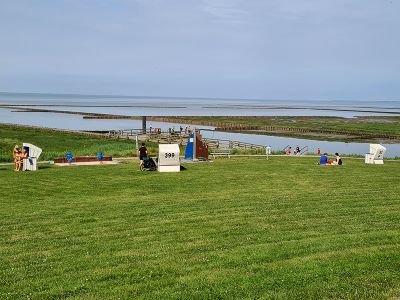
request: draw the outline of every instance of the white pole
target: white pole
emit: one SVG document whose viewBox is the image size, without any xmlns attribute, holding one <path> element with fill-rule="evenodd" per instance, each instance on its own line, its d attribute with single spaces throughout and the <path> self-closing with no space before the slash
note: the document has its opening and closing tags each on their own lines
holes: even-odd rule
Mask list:
<svg viewBox="0 0 400 300">
<path fill-rule="evenodd" d="M 138 143 L 138 135 L 136 135 L 135 138 L 136 143 L 137 157 L 139 152 Z"/>
<path fill-rule="evenodd" d="M 266 152 L 267 160 L 269 160 L 269 155 L 271 152 L 271 148 L 272 147 L 268 146 L 266 147 L 265 148 Z"/>
<path fill-rule="evenodd" d="M 193 160 L 196 160 L 196 128 L 193 128 Z"/>
<path fill-rule="evenodd" d="M 193 160 L 197 159 L 196 158 L 196 130 L 194 127 L 193 134 L 194 132 L 193 147 Z"/>
</svg>

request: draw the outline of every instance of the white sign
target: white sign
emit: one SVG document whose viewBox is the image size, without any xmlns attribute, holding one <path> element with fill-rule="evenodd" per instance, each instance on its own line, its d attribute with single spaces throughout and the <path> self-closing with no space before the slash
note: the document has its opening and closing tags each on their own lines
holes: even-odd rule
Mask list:
<svg viewBox="0 0 400 300">
<path fill-rule="evenodd" d="M 180 172 L 180 156 L 179 158 L 180 152 L 179 145 L 177 144 L 159 144 L 158 170 L 160 172 Z"/>
</svg>

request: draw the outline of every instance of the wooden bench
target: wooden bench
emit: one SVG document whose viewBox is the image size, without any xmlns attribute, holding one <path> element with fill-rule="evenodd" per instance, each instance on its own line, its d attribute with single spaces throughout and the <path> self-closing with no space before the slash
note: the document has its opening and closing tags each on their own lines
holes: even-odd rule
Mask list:
<svg viewBox="0 0 400 300">
<path fill-rule="evenodd" d="M 230 159 L 231 149 L 223 148 L 215 148 L 215 150 L 214 148 L 210 154 L 213 156 L 214 160 L 215 158 L 215 156 L 228 156 Z"/>
</svg>

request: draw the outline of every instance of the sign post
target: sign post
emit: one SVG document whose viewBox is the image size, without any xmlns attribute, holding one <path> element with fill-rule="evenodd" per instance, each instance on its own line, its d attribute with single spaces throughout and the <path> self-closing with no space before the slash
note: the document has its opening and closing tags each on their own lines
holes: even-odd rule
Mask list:
<svg viewBox="0 0 400 300">
<path fill-rule="evenodd" d="M 271 153 L 271 148 L 272 147 L 268 146 L 266 147 L 265 148 L 266 152 L 267 160 L 269 160 L 269 156 Z"/>
<path fill-rule="evenodd" d="M 137 156 L 140 156 L 138 155 L 139 153 L 138 140 L 138 136 L 136 133 L 135 140 L 136 146 Z"/>
</svg>

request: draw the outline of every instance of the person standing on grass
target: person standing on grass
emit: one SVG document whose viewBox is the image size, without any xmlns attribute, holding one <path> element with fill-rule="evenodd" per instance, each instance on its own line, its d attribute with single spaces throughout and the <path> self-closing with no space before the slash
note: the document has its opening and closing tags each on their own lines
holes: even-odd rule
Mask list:
<svg viewBox="0 0 400 300">
<path fill-rule="evenodd" d="M 15 171 L 20 171 L 22 169 L 23 157 L 23 153 L 18 145 L 17 144 L 14 148 L 13 152 L 13 156 L 15 164 Z"/>
<path fill-rule="evenodd" d="M 139 155 L 140 165 L 141 167 L 144 163 L 144 158 L 147 157 L 148 153 L 146 146 L 145 148 L 145 143 L 142 143 L 142 145 L 139 149 Z"/>
<path fill-rule="evenodd" d="M 289 155 L 290 157 L 291 153 L 291 147 L 288 147 L 287 152 L 286 150 L 286 155 Z"/>
</svg>

